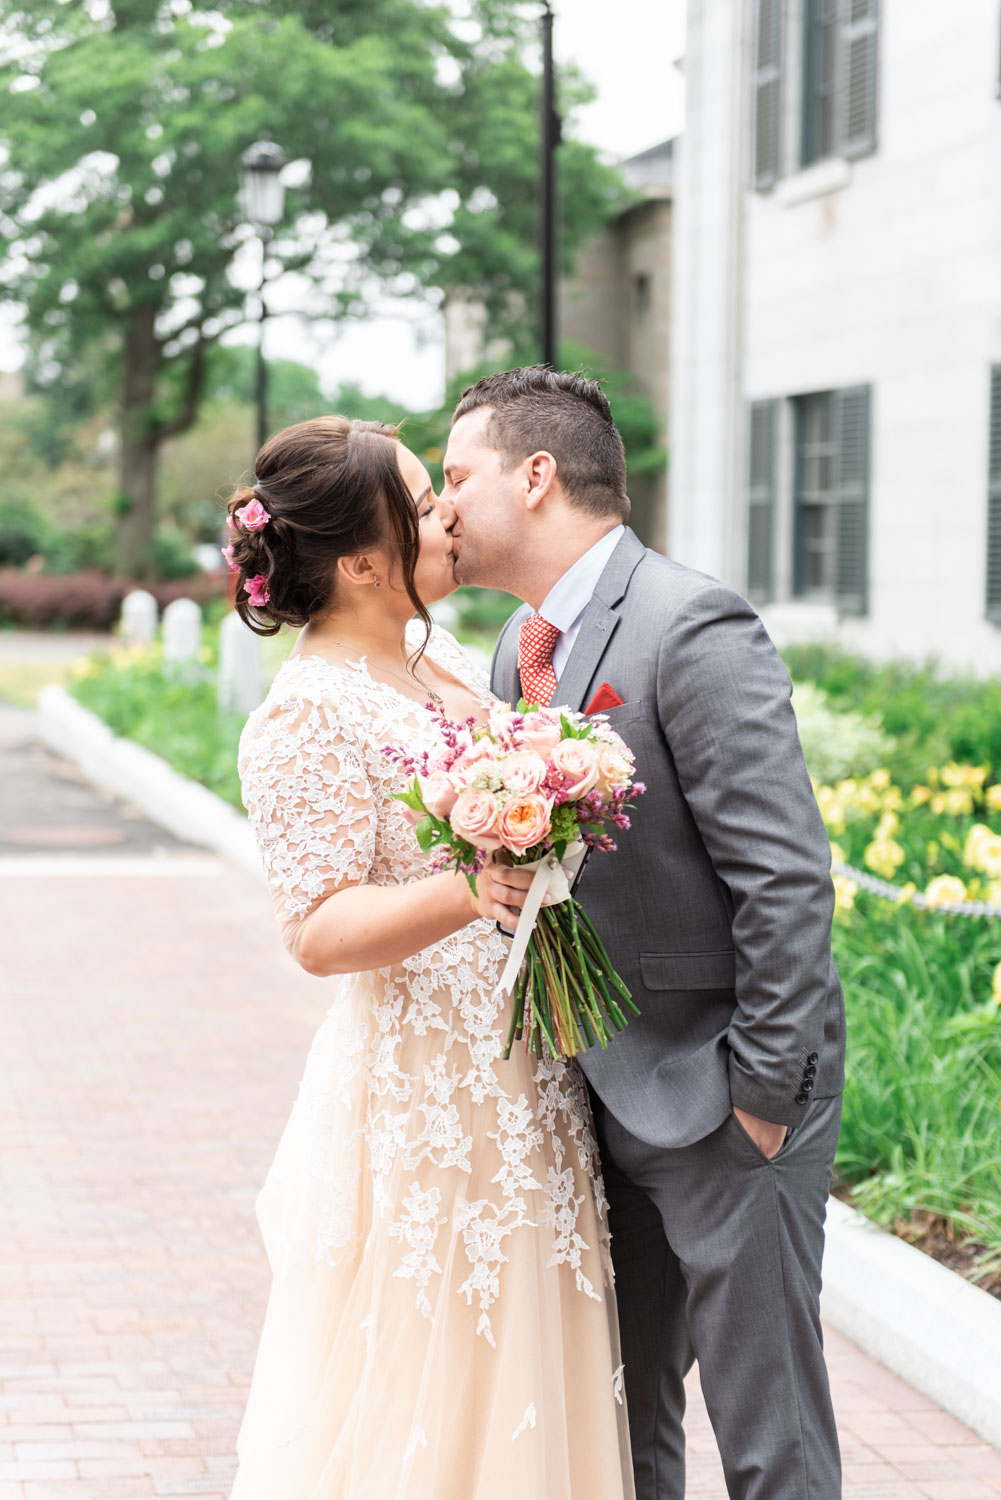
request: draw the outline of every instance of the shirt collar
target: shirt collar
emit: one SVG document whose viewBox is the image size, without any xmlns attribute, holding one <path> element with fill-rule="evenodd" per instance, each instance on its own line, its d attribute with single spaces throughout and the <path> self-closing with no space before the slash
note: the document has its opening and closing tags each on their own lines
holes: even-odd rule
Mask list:
<svg viewBox="0 0 1001 1500">
<path fill-rule="evenodd" d="M 602 572 L 624 532 L 624 525 L 620 524 L 603 536 L 566 571 L 548 593 L 539 611 L 542 616 L 563 633 L 570 629 L 589 603 Z"/>
</svg>

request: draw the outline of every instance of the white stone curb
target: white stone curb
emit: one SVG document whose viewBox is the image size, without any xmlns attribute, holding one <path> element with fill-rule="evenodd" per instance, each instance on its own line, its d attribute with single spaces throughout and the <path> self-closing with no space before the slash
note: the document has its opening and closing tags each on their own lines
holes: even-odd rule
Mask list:
<svg viewBox="0 0 1001 1500">
<path fill-rule="evenodd" d="M 825 1320 L 863 1350 L 993 1444 L 1001 1449 L 1001 1302 L 833 1198 L 828 1202 L 822 1309 Z M 39 693 L 38 716 L 41 739 L 55 751 L 76 763 L 94 782 L 128 799 L 181 839 L 212 849 L 263 881 L 260 859 L 246 818 L 216 795 L 176 772 L 155 754 L 113 734 L 104 723 L 59 687 L 49 685 Z"/>
<path fill-rule="evenodd" d="M 177 772 L 156 754 L 112 732 L 101 720 L 56 684 L 39 690 L 37 718 L 39 736 L 48 747 L 77 764 L 84 774 L 98 785 L 135 803 L 145 814 L 184 841 L 213 850 L 260 880 L 264 879 L 260 856 L 246 816 L 204 787 Z"/>
<path fill-rule="evenodd" d="M 863 1350 L 993 1444 L 1001 1449 L 1001 1302 L 833 1197 L 828 1204 L 822 1311 L 826 1320 Z"/>
</svg>

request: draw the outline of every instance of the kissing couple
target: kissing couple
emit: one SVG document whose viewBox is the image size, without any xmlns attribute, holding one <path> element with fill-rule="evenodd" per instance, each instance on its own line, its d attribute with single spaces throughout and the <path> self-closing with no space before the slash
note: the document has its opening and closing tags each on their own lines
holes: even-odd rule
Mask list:
<svg viewBox="0 0 1001 1500">
<path fill-rule="evenodd" d="M 480 379 L 457 403 L 437 497 L 424 466 L 391 426 L 333 416 L 300 423 L 270 438 L 229 508 L 238 613 L 262 635 L 300 626 L 296 644 L 240 740 L 240 776 L 287 951 L 328 986 L 329 1008 L 310 1049 L 299 1092 L 256 1207 L 274 1279 L 243 1424 L 233 1500 L 681 1500 L 685 1493 L 684 1378 L 696 1358 L 731 1497 L 745 1500 L 836 1500 L 842 1488 L 818 1306 L 824 1221 L 843 1088 L 844 1008 L 831 950 L 830 850 L 797 737 L 787 674 L 755 611 L 729 587 L 645 548 L 629 528 L 624 449 L 601 386 L 581 376 L 531 366 Z M 571 1059 L 503 1051 L 509 1002 L 496 994 L 513 927 L 532 877 L 494 858 L 471 887 L 459 872 L 430 873 L 400 800 L 406 779 L 383 747 L 402 744 L 415 758 L 434 747 L 441 717 L 486 723 L 492 704 L 521 700 L 581 710 L 604 704 L 647 789 L 636 824 L 586 865 L 578 889 L 641 1013 L 608 1044 Z M 503 589 L 525 601 L 500 633 L 490 680 L 427 610 L 460 584 Z"/>
</svg>

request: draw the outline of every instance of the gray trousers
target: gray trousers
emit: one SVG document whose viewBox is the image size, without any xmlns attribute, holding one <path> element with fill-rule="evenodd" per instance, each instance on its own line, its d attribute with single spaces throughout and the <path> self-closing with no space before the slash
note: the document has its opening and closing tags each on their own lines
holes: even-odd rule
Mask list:
<svg viewBox="0 0 1001 1500">
<path fill-rule="evenodd" d="M 685 1492 L 684 1378 L 696 1358 L 731 1500 L 840 1500 L 842 1492 L 838 1440 L 822 1346 L 819 1303 L 825 1210 L 840 1120 L 841 1098 L 816 1099 L 773 1160 L 766 1158 L 732 1115 L 707 1138 L 677 1150 L 651 1146 L 636 1138 L 613 1118 L 591 1091 L 608 1202 L 637 1493 L 637 1500 L 683 1500 Z"/>
</svg>

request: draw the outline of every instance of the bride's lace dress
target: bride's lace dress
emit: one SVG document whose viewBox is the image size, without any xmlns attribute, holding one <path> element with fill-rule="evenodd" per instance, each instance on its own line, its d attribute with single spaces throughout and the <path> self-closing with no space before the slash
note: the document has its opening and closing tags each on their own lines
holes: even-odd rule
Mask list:
<svg viewBox="0 0 1001 1500">
<path fill-rule="evenodd" d="M 297 1099 L 256 1208 L 274 1279 L 238 1449 L 240 1465 L 231 1500 L 632 1500 L 633 1489 L 603 1193 L 583 1077 L 574 1065 L 530 1059 L 519 1049 L 502 1061 L 508 1003 L 493 997 L 506 946 L 490 922 L 477 921 L 392 967 L 324 980 L 331 1004 L 310 1051 Z M 346 883 L 397 884 L 426 876 L 425 862 L 394 793 L 406 780 L 379 749 L 390 742 L 417 752 L 431 742 L 434 721 L 424 707 L 369 676 L 364 660 L 342 667 L 307 656 L 289 658 L 241 737 L 240 774 L 287 947 L 304 916 Z M 488 702 L 488 686 L 449 634 L 436 628 L 428 656 Z"/>
</svg>

